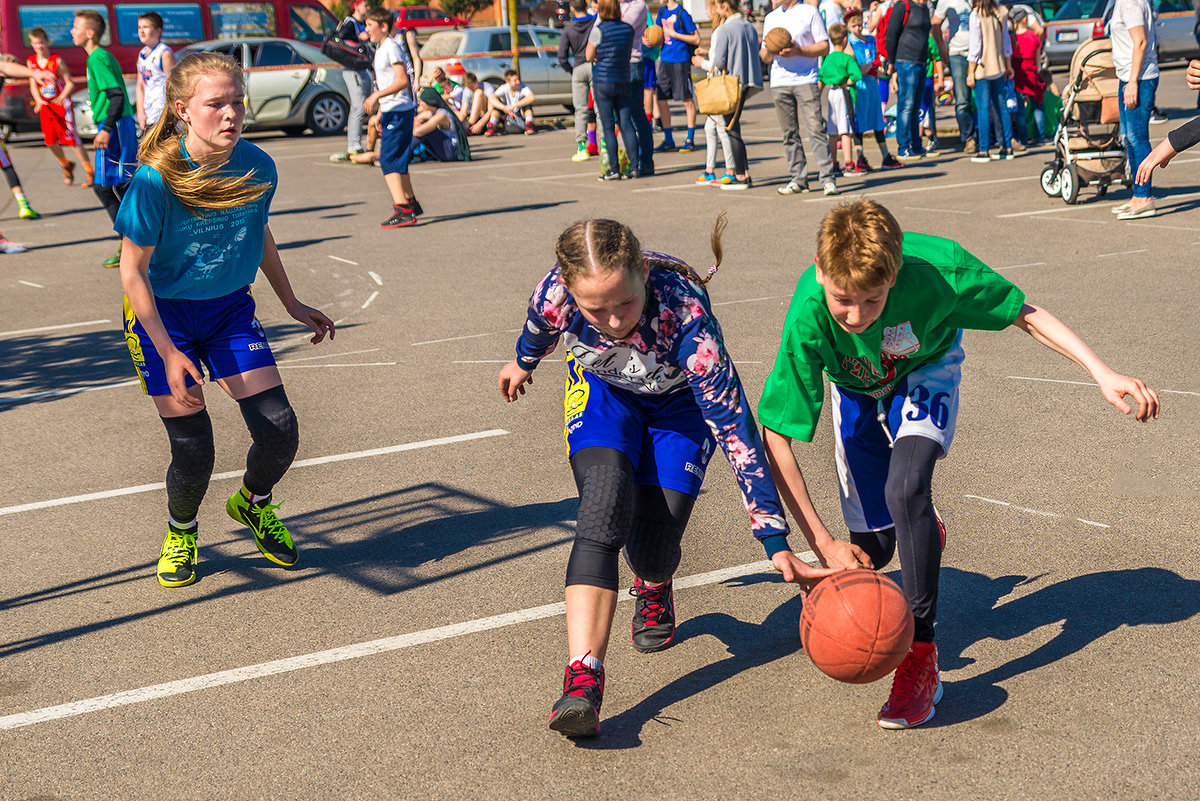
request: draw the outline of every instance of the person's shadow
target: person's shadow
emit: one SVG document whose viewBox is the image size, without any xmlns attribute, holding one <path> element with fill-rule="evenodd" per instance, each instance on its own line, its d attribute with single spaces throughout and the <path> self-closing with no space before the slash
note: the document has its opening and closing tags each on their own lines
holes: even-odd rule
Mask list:
<svg viewBox="0 0 1200 801">
<path fill-rule="evenodd" d="M 995 578 L 954 568 L 943 568 L 940 584 L 938 639 L 945 694 L 929 727 L 950 725 L 981 717 L 1001 707 L 1008 697 L 1001 683 L 1032 670 L 1040 669 L 1079 651 L 1123 626 L 1182 622 L 1200 613 L 1200 584 L 1158 567 L 1092 573 L 1060 581 L 1006 603 L 999 603 L 1019 586 L 1039 581 L 1042 577 L 1006 576 Z M 672 705 L 701 693 L 742 672 L 797 653 L 801 647 L 797 625 L 803 598 L 798 594 L 771 612 L 761 624 L 748 623 L 723 613 L 712 613 L 679 622 L 676 646 L 696 636 L 713 635 L 726 644 L 730 657 L 697 669 L 673 681 L 625 711 L 601 721 L 601 736 L 574 740 L 576 747 L 602 750 L 635 748 L 641 744 L 640 732 L 649 722 L 670 726 L 676 720 L 665 713 Z M 946 674 L 974 663 L 962 654 L 971 646 L 984 639 L 1014 640 L 1045 626 L 1062 622 L 1061 631 L 1047 643 L 974 677 L 956 681 Z M 734 586 L 783 581 L 779 576 L 760 573 L 731 581 Z"/>
</svg>

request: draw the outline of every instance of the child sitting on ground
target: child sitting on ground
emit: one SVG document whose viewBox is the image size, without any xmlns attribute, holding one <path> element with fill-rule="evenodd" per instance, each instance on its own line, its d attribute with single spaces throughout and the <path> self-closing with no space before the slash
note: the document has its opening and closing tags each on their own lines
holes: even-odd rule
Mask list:
<svg viewBox="0 0 1200 801">
<path fill-rule="evenodd" d="M 535 100 L 534 92 L 521 81 L 519 74 L 514 70 L 510 69 L 505 72 L 505 85 L 501 86 L 489 100 L 492 113 L 484 134 L 489 137 L 500 133 L 524 133 L 529 136 L 535 133 L 532 106 Z"/>
</svg>

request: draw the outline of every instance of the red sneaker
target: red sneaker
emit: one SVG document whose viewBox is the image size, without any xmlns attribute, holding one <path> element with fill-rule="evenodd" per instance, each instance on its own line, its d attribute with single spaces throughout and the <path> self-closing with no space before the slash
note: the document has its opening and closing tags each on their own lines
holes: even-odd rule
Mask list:
<svg viewBox="0 0 1200 801">
<path fill-rule="evenodd" d="M 936 703 L 942 698 L 943 689 L 937 664 L 937 652 L 935 643 L 914 641 L 908 654 L 895 673 L 890 697 L 879 713 L 878 724 L 885 729 L 904 729 L 920 726 L 934 717 Z"/>
<path fill-rule="evenodd" d="M 594 670 L 583 664 L 582 660 L 576 660 L 566 667 L 563 695 L 552 709 L 549 720 L 550 729 L 569 737 L 582 737 L 598 735 L 600 730 L 599 716 L 602 700 L 604 681 L 604 669 Z"/>
</svg>

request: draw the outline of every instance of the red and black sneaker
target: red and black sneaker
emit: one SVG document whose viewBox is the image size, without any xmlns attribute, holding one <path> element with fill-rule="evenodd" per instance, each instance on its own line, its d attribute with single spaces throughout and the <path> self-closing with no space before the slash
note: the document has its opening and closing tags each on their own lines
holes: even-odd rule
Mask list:
<svg viewBox="0 0 1200 801">
<path fill-rule="evenodd" d="M 675 630 L 675 621 L 672 582 L 668 582 L 659 587 L 649 587 L 639 577 L 628 593 L 636 598 L 635 607 L 631 628 L 631 636 L 634 648 L 643 653 L 659 651 L 669 647 L 673 642 Z"/>
<path fill-rule="evenodd" d="M 413 209 L 402 206 L 395 206 L 392 216 L 380 224 L 380 227 L 386 229 L 404 227 L 410 226 L 416 224 L 417 218 Z"/>
<path fill-rule="evenodd" d="M 919 726 L 929 721 L 935 715 L 935 706 L 942 698 L 943 690 L 937 663 L 937 649 L 933 642 L 914 641 L 909 652 L 896 671 L 890 696 L 879 713 L 878 724 L 885 729 L 905 729 Z"/>
<path fill-rule="evenodd" d="M 855 172 L 858 174 L 868 174 L 871 170 L 870 166 L 865 157 L 865 155 L 860 154 L 855 165 Z"/>
<path fill-rule="evenodd" d="M 593 669 L 585 665 L 582 660 L 575 660 L 566 667 L 563 695 L 553 707 L 549 719 L 549 728 L 568 737 L 588 737 L 598 735 L 600 731 L 599 715 L 602 702 L 604 683 L 604 668 Z"/>
</svg>

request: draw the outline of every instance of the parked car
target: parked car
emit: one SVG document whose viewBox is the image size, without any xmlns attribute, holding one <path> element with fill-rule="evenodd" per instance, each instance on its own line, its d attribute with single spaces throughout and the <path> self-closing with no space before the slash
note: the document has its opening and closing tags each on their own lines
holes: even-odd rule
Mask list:
<svg viewBox="0 0 1200 801">
<path fill-rule="evenodd" d="M 422 83 L 430 83 L 433 69 L 440 66 L 451 79 L 461 82 L 465 73 L 472 72 L 483 82 L 498 87 L 504 83 L 504 72 L 512 67 L 511 31 L 506 27 L 481 27 L 434 33 L 419 51 L 423 64 Z M 518 29 L 519 69 L 522 79 L 535 93 L 535 105 L 572 105 L 571 75 L 560 68 L 557 62 L 557 48 L 562 35 L 560 31 L 544 26 L 520 25 Z"/>
<path fill-rule="evenodd" d="M 1046 26 L 1045 51 L 1052 65 L 1069 64 L 1073 53 L 1083 41 L 1104 36 L 1102 21 L 1104 12 L 1110 0 L 1067 0 Z M 1195 13 L 1190 0 L 1152 0 L 1157 8 L 1158 18 L 1156 24 L 1159 60 L 1165 60 L 1194 57 L 1197 51 L 1197 43 L 1194 37 Z"/>
<path fill-rule="evenodd" d="M 278 129 L 290 134 L 299 134 L 308 128 L 318 135 L 332 135 L 344 130 L 349 114 L 349 95 L 340 66 L 334 65 L 315 47 L 293 40 L 254 37 L 200 42 L 183 49 L 177 55 L 180 59 L 190 53 L 211 51 L 225 53 L 243 65 L 246 81 L 246 108 L 245 129 L 250 130 Z M 86 90 L 73 94 L 80 135 L 94 136 L 96 128 Z M 131 77 L 128 91 L 133 92 Z"/>
<path fill-rule="evenodd" d="M 542 25 L 555 28 L 562 28 L 567 20 L 573 15 L 567 0 L 545 0 L 529 10 L 529 23 L 536 25 Z"/>
<path fill-rule="evenodd" d="M 419 33 L 445 30 L 466 28 L 471 24 L 468 20 L 448 15 L 437 9 L 427 6 L 415 5 L 401 7 L 396 12 L 395 27 L 399 29 L 411 29 Z"/>
<path fill-rule="evenodd" d="M 319 44 L 326 32 L 336 28 L 338 22 L 319 0 L 251 0 L 247 2 L 198 2 L 194 0 L 160 0 L 154 4 L 108 0 L 89 0 L 85 3 L 70 4 L 57 0 L 1 0 L 0 5 L 0 53 L 12 54 L 22 63 L 33 54 L 28 42 L 28 30 L 42 26 L 48 33 L 52 50 L 61 56 L 78 84 L 84 84 L 86 55 L 82 49 L 72 45 L 70 34 L 76 8 L 94 9 L 105 17 L 108 29 L 101 43 L 117 60 L 124 73 L 135 73 L 137 55 L 142 46 L 137 35 L 137 16 L 147 10 L 157 11 L 164 19 L 163 41 L 174 49 L 202 40 L 251 36 L 280 37 Z M 0 92 L 0 137 L 14 130 L 36 130 L 39 126 L 31 106 L 27 81 L 10 81 Z"/>
</svg>

